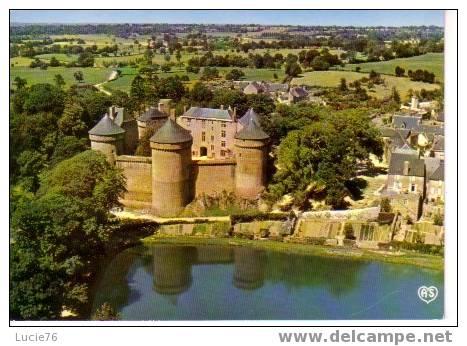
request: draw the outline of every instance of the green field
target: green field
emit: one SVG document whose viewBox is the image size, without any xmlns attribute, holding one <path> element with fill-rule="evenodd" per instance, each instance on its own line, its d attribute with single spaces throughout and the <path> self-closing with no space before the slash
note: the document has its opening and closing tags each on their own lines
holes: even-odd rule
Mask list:
<svg viewBox="0 0 467 346">
<path fill-rule="evenodd" d="M 316 71 L 312 72 L 303 73 L 302 77 L 293 79 L 291 84 L 325 87 L 337 87 L 342 77 L 346 79 L 347 83 L 352 82 L 366 76 L 367 78 L 369 74 L 349 71 Z M 408 99 L 407 93 L 409 89 L 418 90 L 424 89 L 431 90 L 439 88 L 439 85 L 412 81 L 407 78 L 384 75 L 383 77 L 387 83 L 386 87 L 378 85 L 374 86 L 374 91 L 369 91 L 369 94 L 378 98 L 382 98 L 390 96 L 392 88 L 394 85 L 403 99 Z"/>
<path fill-rule="evenodd" d="M 31 62 L 33 61 L 33 59 L 26 57 L 13 57 L 15 58 L 10 58 L 10 66 L 13 67 L 29 67 Z"/>
<path fill-rule="evenodd" d="M 61 53 L 52 53 L 48 54 L 44 54 L 35 56 L 40 59 L 49 62 L 53 56 L 54 57 L 60 62 L 65 63 L 67 63 L 72 61 L 76 61 L 78 59 L 78 55 L 73 54 L 69 55 Z"/>
<path fill-rule="evenodd" d="M 95 84 L 100 83 L 105 81 L 113 70 L 109 68 L 91 68 L 93 67 L 84 68 L 49 67 L 47 70 L 42 70 L 38 68 L 20 67 L 14 67 L 10 69 L 10 86 L 16 76 L 18 76 L 27 80 L 27 84 L 31 85 L 39 83 L 54 83 L 54 76 L 57 74 L 61 74 L 66 82 L 66 87 L 76 83 L 76 81 L 73 76 L 74 72 L 78 71 L 82 71 L 84 76 L 84 82 L 86 83 Z"/>
<path fill-rule="evenodd" d="M 357 64 L 349 64 L 344 67 L 345 70 L 354 71 L 357 66 L 359 66 L 362 72 L 369 72 L 372 70 L 384 74 L 395 75 L 395 66 L 400 66 L 406 70 L 406 74 L 409 69 L 414 71 L 418 69 L 427 70 L 434 73 L 437 79 L 442 82 L 444 79 L 444 53 L 429 53 L 424 55 L 407 58 L 396 59 L 387 61 L 377 62 L 372 62 Z"/>
</svg>

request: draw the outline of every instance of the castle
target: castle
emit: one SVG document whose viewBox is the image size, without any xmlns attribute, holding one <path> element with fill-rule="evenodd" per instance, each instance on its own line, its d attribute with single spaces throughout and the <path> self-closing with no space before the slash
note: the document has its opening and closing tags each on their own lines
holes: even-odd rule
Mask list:
<svg viewBox="0 0 467 346">
<path fill-rule="evenodd" d="M 158 216 L 169 217 L 179 215 L 188 204 L 201 194 L 215 194 L 223 191 L 234 192 L 238 198 L 255 199 L 264 190 L 265 182 L 266 161 L 269 150 L 269 137 L 260 127 L 258 115 L 250 108 L 243 116 L 237 119 L 236 110 L 192 107 L 176 119 L 174 110 L 169 109 L 170 100 L 164 99 L 159 102 L 158 107 L 151 107 L 137 118 L 126 115 L 124 109 L 113 106 L 89 132 L 92 149 L 102 152 L 110 163 L 122 169 L 127 180 L 127 191 L 122 202 L 127 207 L 149 209 Z M 151 157 L 133 155 L 138 143 L 147 133 L 149 127 L 156 128 L 154 135 L 150 138 Z"/>
</svg>

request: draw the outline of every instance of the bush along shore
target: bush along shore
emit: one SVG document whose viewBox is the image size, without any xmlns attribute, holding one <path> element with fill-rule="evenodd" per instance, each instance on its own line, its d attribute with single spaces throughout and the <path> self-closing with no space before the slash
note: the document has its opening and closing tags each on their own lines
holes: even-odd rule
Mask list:
<svg viewBox="0 0 467 346">
<path fill-rule="evenodd" d="M 145 244 L 159 243 L 185 245 L 208 245 L 249 246 L 269 250 L 301 255 L 337 257 L 368 261 L 375 260 L 391 263 L 411 265 L 438 270 L 442 270 L 444 265 L 443 251 L 444 247 L 440 246 L 401 242 L 379 243 L 377 248 L 371 249 L 356 248 L 355 241 L 344 240 L 340 246 L 328 241 L 325 237 L 293 237 L 293 222 L 291 222 L 287 213 L 276 214 L 269 219 L 266 212 L 255 216 L 232 216 L 230 221 L 211 221 L 207 218 L 190 219 L 189 221 L 182 219 L 168 219 L 163 222 L 151 222 L 153 233 L 140 241 Z M 128 232 L 138 234 L 132 230 L 131 223 L 137 220 L 126 220 L 125 228 Z M 138 220 L 141 225 L 148 221 Z"/>
</svg>

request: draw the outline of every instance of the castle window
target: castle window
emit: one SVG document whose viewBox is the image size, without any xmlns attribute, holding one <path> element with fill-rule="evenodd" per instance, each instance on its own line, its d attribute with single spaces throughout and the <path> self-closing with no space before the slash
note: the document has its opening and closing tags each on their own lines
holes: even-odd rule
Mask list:
<svg viewBox="0 0 467 346">
<path fill-rule="evenodd" d="M 190 124 L 191 122 L 191 118 L 186 118 L 187 123 Z"/>
<path fill-rule="evenodd" d="M 211 150 L 214 151 L 214 145 L 211 145 Z"/>
<path fill-rule="evenodd" d="M 221 147 L 226 147 L 226 142 L 224 141 L 221 142 Z"/>
<path fill-rule="evenodd" d="M 226 152 L 223 150 L 221 150 L 220 153 L 221 156 L 224 157 L 225 157 Z"/>
<path fill-rule="evenodd" d="M 226 137 L 226 131 L 222 130 L 221 133 L 221 137 Z"/>
<path fill-rule="evenodd" d="M 222 124 L 221 122 L 221 127 L 225 128 L 226 127 L 226 123 L 224 121 Z"/>
<path fill-rule="evenodd" d="M 206 139 L 206 133 L 204 132 L 202 132 L 202 141 L 205 141 Z"/>
<path fill-rule="evenodd" d="M 211 135 L 211 141 L 214 141 L 214 137 L 215 136 Z"/>
<path fill-rule="evenodd" d="M 416 192 L 416 184 L 411 184 L 411 192 Z"/>
<path fill-rule="evenodd" d="M 206 120 L 202 120 L 202 127 L 205 128 L 206 124 Z"/>
</svg>

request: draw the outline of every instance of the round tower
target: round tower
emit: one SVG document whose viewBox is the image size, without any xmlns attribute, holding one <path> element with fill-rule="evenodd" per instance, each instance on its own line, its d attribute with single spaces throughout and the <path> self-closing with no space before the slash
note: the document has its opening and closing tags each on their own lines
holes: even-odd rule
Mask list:
<svg viewBox="0 0 467 346">
<path fill-rule="evenodd" d="M 168 119 L 162 127 L 151 137 L 150 142 L 152 153 L 152 207 L 156 215 L 169 217 L 178 215 L 191 200 L 192 191 L 191 186 L 191 171 L 192 167 L 191 150 L 193 139 L 190 133 L 171 119 Z"/>
<path fill-rule="evenodd" d="M 88 132 L 91 143 L 91 149 L 99 151 L 106 155 L 107 159 L 112 165 L 115 164 L 116 155 L 123 153 L 123 143 L 125 131 L 110 118 L 108 114 L 105 114 L 103 118 Z"/>
<path fill-rule="evenodd" d="M 154 127 L 157 129 L 161 127 L 165 122 L 169 116 L 168 112 L 160 103 L 158 108 L 152 106 L 140 116 L 137 119 L 137 123 L 138 139 L 141 140 L 145 136 L 147 132 L 149 127 Z"/>
<path fill-rule="evenodd" d="M 255 198 L 264 190 L 265 180 L 266 161 L 268 152 L 268 147 L 269 137 L 260 127 L 255 117 L 250 117 L 247 124 L 239 131 L 235 134 L 235 153 L 236 159 L 235 182 L 235 190 L 238 197 L 250 199 Z"/>
</svg>

